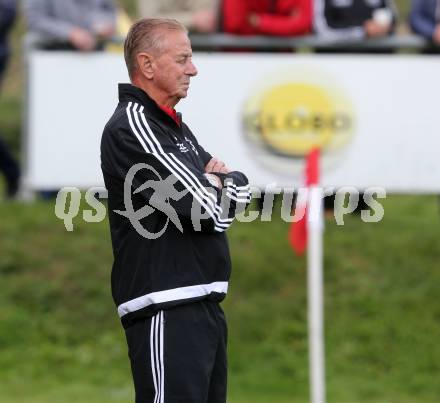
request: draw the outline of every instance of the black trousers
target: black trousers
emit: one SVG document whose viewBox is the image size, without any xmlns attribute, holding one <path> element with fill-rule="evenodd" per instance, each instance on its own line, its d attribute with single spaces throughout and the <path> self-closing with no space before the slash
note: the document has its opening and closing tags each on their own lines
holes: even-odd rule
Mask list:
<svg viewBox="0 0 440 403">
<path fill-rule="evenodd" d="M 141 320 L 126 330 L 126 334 L 136 395 L 136 403 L 225 403 L 227 391 L 227 328 L 224 313 L 218 303 L 207 300 L 180 306 L 167 310 L 158 312 L 154 317 Z"/>
</svg>

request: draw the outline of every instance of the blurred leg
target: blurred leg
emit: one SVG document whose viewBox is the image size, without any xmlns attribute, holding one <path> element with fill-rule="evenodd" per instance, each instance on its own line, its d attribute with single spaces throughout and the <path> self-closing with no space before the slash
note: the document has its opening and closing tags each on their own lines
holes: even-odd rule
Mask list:
<svg viewBox="0 0 440 403">
<path fill-rule="evenodd" d="M 5 176 L 7 183 L 7 196 L 12 197 L 16 194 L 18 190 L 20 173 L 19 167 L 10 152 L 7 146 L 4 142 L 0 136 L 0 170 Z"/>
</svg>

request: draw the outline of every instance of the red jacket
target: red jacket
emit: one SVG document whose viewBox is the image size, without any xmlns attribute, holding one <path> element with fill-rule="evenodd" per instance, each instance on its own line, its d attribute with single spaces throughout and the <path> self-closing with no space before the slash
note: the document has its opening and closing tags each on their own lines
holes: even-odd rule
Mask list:
<svg viewBox="0 0 440 403">
<path fill-rule="evenodd" d="M 309 33 L 312 27 L 312 4 L 311 0 L 223 0 L 223 16 L 224 32 L 245 35 L 271 35 L 286 36 L 303 35 Z M 258 25 L 255 27 L 250 24 L 249 17 L 252 13 L 256 14 L 258 18 Z"/>
</svg>

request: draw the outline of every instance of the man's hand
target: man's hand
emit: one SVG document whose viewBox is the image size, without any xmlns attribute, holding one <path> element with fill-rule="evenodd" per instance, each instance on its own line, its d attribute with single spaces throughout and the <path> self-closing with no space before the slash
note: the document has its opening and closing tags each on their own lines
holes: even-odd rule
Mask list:
<svg viewBox="0 0 440 403">
<path fill-rule="evenodd" d="M 105 40 L 110 38 L 114 35 L 115 31 L 115 28 L 113 24 L 109 23 L 98 23 L 94 25 L 93 30 L 97 37 Z"/>
<path fill-rule="evenodd" d="M 381 37 L 386 35 L 390 32 L 391 28 L 391 25 L 387 24 L 380 24 L 375 21 L 370 19 L 371 20 L 366 21 L 364 25 L 364 28 L 368 37 L 373 38 Z"/>
<path fill-rule="evenodd" d="M 251 26 L 255 28 L 259 26 L 260 21 L 260 17 L 255 13 L 250 13 L 248 17 L 248 21 Z"/>
<path fill-rule="evenodd" d="M 438 24 L 435 29 L 434 32 L 433 36 L 433 40 L 435 43 L 440 45 L 440 24 Z"/>
<path fill-rule="evenodd" d="M 216 187 L 220 189 L 222 189 L 223 186 L 219 177 L 214 174 L 209 173 L 205 173 L 204 175 L 211 185 Z"/>
<path fill-rule="evenodd" d="M 201 33 L 211 33 L 215 31 L 217 27 L 217 22 L 216 13 L 211 10 L 201 10 L 193 14 L 193 25 L 196 30 Z"/>
<path fill-rule="evenodd" d="M 93 35 L 88 31 L 78 27 L 76 27 L 70 32 L 69 39 L 72 45 L 79 50 L 84 51 L 91 51 L 95 49 L 96 45 L 96 41 Z"/>
<path fill-rule="evenodd" d="M 230 169 L 226 167 L 225 163 L 220 160 L 216 158 L 212 158 L 208 163 L 205 168 L 205 172 L 209 174 L 210 173 L 218 173 L 227 174 L 231 172 L 231 170 Z"/>
</svg>

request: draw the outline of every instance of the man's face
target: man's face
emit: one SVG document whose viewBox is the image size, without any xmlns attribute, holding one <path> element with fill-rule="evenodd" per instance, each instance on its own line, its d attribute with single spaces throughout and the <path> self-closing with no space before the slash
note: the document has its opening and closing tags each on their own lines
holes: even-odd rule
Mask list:
<svg viewBox="0 0 440 403">
<path fill-rule="evenodd" d="M 187 34 L 181 31 L 168 31 L 164 33 L 163 44 L 163 49 L 162 53 L 155 57 L 153 65 L 154 71 L 153 81 L 156 88 L 177 102 L 181 99 L 186 97 L 190 83 L 190 78 L 197 74 L 197 70 L 192 61 L 192 51 L 190 42 Z"/>
</svg>

